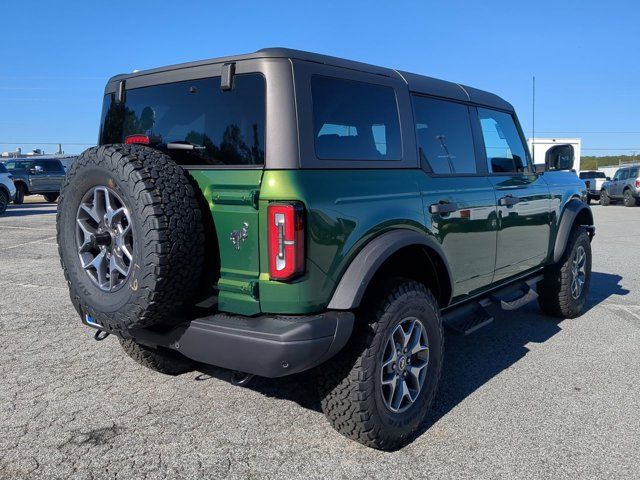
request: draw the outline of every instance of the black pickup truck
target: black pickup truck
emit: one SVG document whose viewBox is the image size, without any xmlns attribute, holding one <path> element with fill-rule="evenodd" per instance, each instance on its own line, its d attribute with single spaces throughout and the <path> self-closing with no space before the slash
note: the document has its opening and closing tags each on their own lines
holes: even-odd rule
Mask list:
<svg viewBox="0 0 640 480">
<path fill-rule="evenodd" d="M 26 195 L 40 194 L 44 196 L 46 201 L 51 202 L 55 202 L 59 196 L 61 185 L 65 177 L 65 170 L 62 162 L 58 159 L 48 158 L 40 159 L 19 158 L 21 159 L 12 159 L 5 162 L 5 166 L 9 172 L 13 175 L 13 179 L 16 189 L 16 194 L 14 200 L 14 204 L 22 204 Z"/>
</svg>

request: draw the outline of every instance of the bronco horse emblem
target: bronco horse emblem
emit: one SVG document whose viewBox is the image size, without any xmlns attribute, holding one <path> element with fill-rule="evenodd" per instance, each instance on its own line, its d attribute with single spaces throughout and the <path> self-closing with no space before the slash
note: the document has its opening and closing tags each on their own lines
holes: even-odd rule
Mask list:
<svg viewBox="0 0 640 480">
<path fill-rule="evenodd" d="M 234 246 L 236 250 L 240 250 L 241 244 L 247 239 L 248 235 L 248 229 L 249 225 L 247 222 L 243 222 L 243 226 L 241 229 L 230 232 L 230 239 Z"/>
</svg>

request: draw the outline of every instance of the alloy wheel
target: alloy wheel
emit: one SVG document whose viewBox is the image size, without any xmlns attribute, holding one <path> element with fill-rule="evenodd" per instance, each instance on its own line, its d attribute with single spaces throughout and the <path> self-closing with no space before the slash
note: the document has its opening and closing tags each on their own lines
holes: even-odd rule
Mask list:
<svg viewBox="0 0 640 480">
<path fill-rule="evenodd" d="M 78 254 L 82 267 L 90 278 L 102 291 L 111 292 L 118 290 L 126 282 L 132 268 L 134 247 L 131 217 L 129 210 L 119 196 L 111 189 L 105 186 L 95 186 L 84 195 L 77 212 L 76 219 L 76 243 Z"/>
</svg>

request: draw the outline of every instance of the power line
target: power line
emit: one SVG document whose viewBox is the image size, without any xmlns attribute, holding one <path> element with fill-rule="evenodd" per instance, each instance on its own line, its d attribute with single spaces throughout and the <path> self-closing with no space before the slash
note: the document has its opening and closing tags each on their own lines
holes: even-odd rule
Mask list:
<svg viewBox="0 0 640 480">
<path fill-rule="evenodd" d="M 0 142 L 0 145 L 56 145 L 61 144 L 65 145 L 78 146 L 95 145 L 95 142 L 93 143 L 66 142 Z"/>
</svg>

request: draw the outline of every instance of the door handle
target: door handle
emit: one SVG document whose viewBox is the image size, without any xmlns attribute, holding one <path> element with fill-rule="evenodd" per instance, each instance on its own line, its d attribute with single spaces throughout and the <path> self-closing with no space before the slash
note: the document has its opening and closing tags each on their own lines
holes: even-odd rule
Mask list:
<svg viewBox="0 0 640 480">
<path fill-rule="evenodd" d="M 519 198 L 512 195 L 506 195 L 506 196 L 499 199 L 499 205 L 502 206 L 512 206 L 520 202 Z"/>
<path fill-rule="evenodd" d="M 440 202 L 430 205 L 429 209 L 430 213 L 435 214 L 446 214 L 454 212 L 458 210 L 458 205 L 454 202 L 449 202 L 442 199 Z"/>
</svg>

